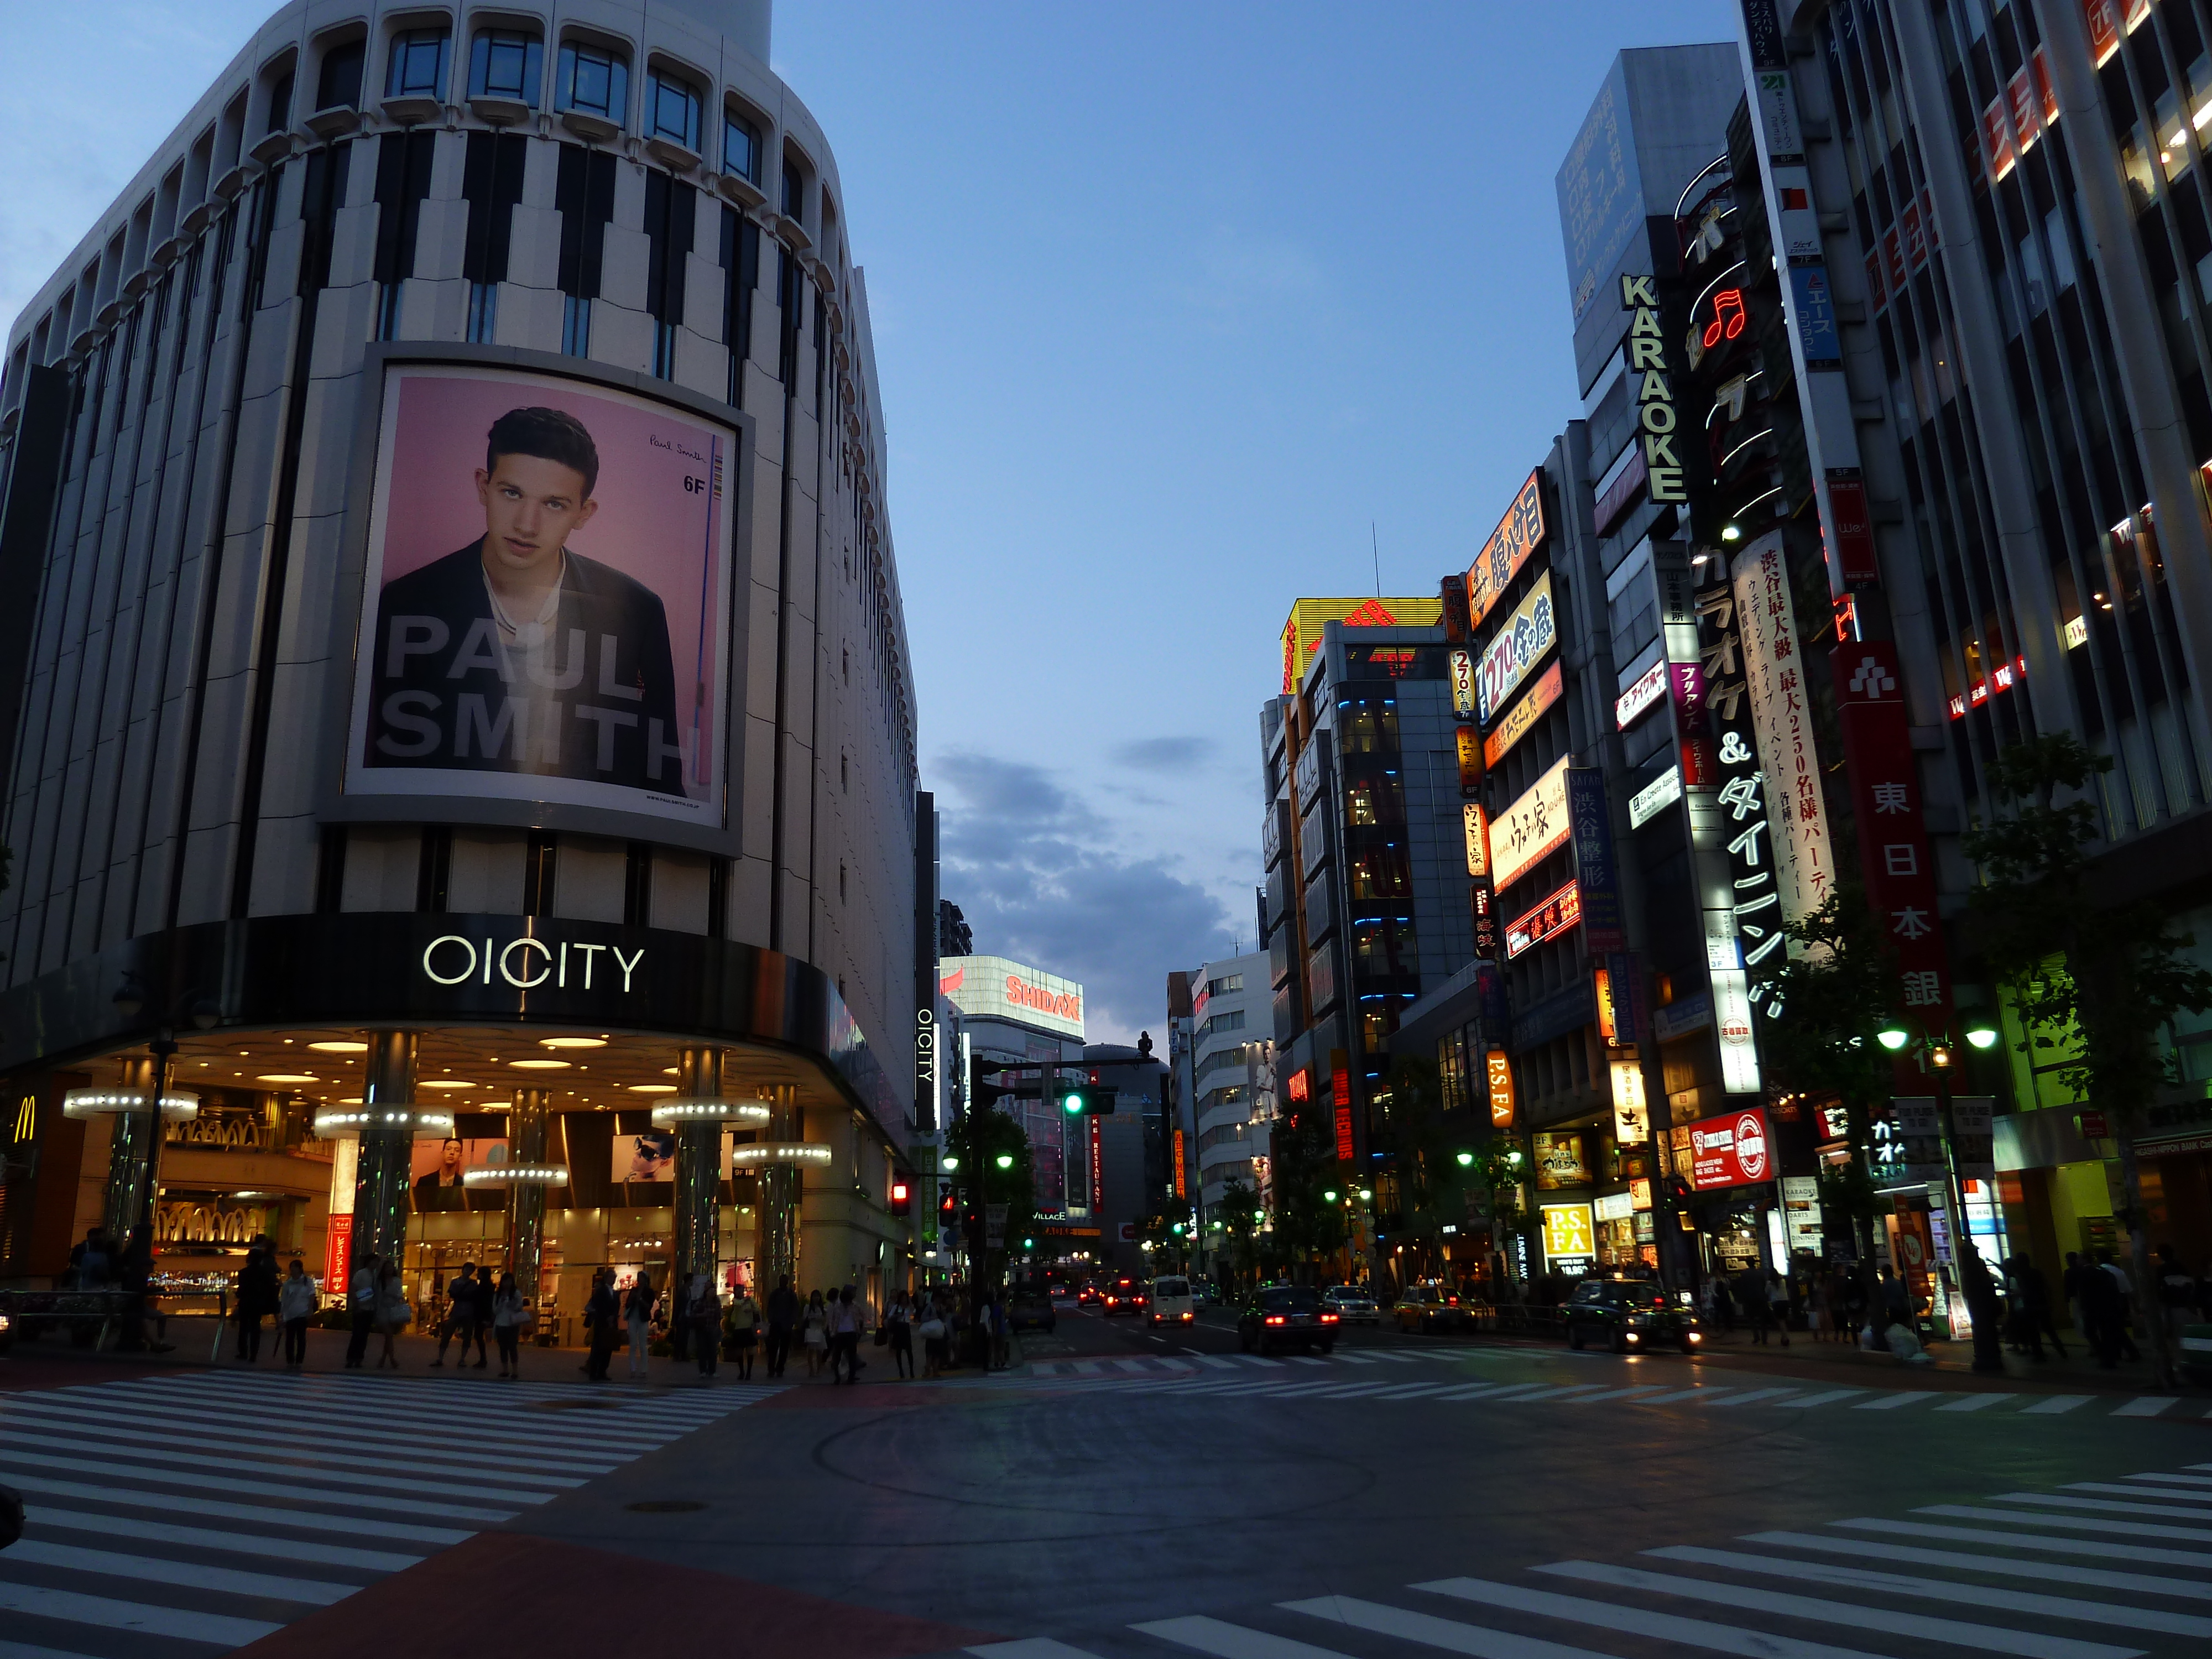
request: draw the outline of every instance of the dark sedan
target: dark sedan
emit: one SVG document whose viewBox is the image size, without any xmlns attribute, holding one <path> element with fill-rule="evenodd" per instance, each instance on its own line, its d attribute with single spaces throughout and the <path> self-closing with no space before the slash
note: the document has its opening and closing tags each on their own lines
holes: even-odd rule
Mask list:
<svg viewBox="0 0 2212 1659">
<path fill-rule="evenodd" d="M 1648 1280 L 1620 1277 L 1586 1279 L 1579 1283 L 1560 1312 L 1571 1348 L 1581 1350 L 1592 1340 L 1620 1353 L 1646 1351 L 1662 1346 L 1676 1346 L 1688 1354 L 1701 1349 L 1705 1334 L 1692 1310 L 1673 1304 L 1660 1287 Z"/>
<path fill-rule="evenodd" d="M 1056 1323 L 1056 1312 L 1048 1287 L 1039 1285 L 1025 1285 L 1016 1287 L 1009 1297 L 1007 1305 L 1008 1323 L 1011 1329 L 1041 1329 L 1047 1332 L 1054 1332 Z"/>
<path fill-rule="evenodd" d="M 1340 1315 L 1326 1306 L 1319 1291 L 1309 1286 L 1265 1286 L 1255 1291 L 1238 1318 L 1238 1331 L 1243 1352 L 1267 1354 L 1283 1346 L 1331 1352 L 1340 1325 Z"/>
</svg>

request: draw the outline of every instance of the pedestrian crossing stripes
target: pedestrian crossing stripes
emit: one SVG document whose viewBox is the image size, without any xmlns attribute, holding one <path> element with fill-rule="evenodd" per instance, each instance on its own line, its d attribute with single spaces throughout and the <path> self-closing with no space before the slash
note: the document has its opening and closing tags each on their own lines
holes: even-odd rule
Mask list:
<svg viewBox="0 0 2212 1659">
<path fill-rule="evenodd" d="M 1723 1545 L 1672 1544 L 1645 1549 L 1633 1563 L 1578 1559 L 1411 1583 L 1376 1595 L 1328 1595 L 1218 1615 L 1160 1618 L 1073 1639 L 1036 1637 L 964 1648 L 975 1659 L 1158 1659 L 1164 1650 L 1230 1659 L 1401 1659 L 1443 1652 L 1484 1659 L 1605 1659 L 1619 1641 L 1659 1642 L 1738 1659 L 1874 1659 L 1903 1639 L 1916 1655 L 2018 1659 L 2177 1659 L 2212 1648 L 2212 1506 L 2198 1512 L 2197 1549 L 2175 1549 L 2100 1535 L 2118 1529 L 2065 1508 L 2064 1490 L 1988 1499 L 2022 1505 L 2019 1512 L 1942 1504 L 1913 1510 L 1911 1516 L 1977 1517 L 1969 1527 L 1903 1517 L 1846 1516 L 1814 1529 L 1750 1532 Z M 2212 1463 L 2182 1471 L 2115 1474 L 2106 1484 L 2123 1489 L 2196 1492 L 2212 1505 Z"/>
<path fill-rule="evenodd" d="M 1031 1377 L 1053 1379 L 1105 1378 L 1125 1375 L 1162 1376 L 1199 1373 L 1205 1370 L 1231 1370 L 1249 1369 L 1274 1370 L 1303 1367 L 1310 1370 L 1395 1365 L 1462 1358 L 1450 1352 L 1370 1348 L 1354 1352 L 1336 1352 L 1326 1355 L 1286 1354 L 1279 1358 L 1256 1355 L 1200 1353 L 1192 1350 L 1176 1355 L 1039 1359 L 1027 1367 Z"/>
<path fill-rule="evenodd" d="M 492 1526 L 506 1522 L 780 1390 L 780 1385 L 710 1386 L 667 1393 L 578 1385 L 225 1372 L 167 1375 L 0 1395 L 0 1480 L 21 1492 L 27 1510 L 24 1537 L 0 1558 L 0 1659 L 83 1659 L 122 1652 L 153 1659 L 242 1646 Z"/>
<path fill-rule="evenodd" d="M 1754 1387 L 1715 1380 L 1680 1385 L 1468 1382 L 1462 1376 L 1397 1385 L 1381 1370 L 1382 1364 L 1456 1357 L 1406 1351 L 1368 1350 L 1373 1370 L 1331 1375 L 1250 1355 L 1194 1355 L 1187 1358 L 1145 1357 L 1140 1360 L 1036 1362 L 1023 1374 L 947 1381 L 1016 1391 L 1053 1392 L 1073 1389 L 1191 1399 L 1220 1395 L 1319 1400 L 1425 1398 L 1457 1402 L 1669 1407 L 1703 1410 L 1781 1410 L 1931 1411 L 1989 1417 L 2072 1413 L 2136 1419 L 2212 1419 L 2202 1403 L 2169 1395 L 2039 1395 L 2009 1392 L 1860 1388 L 1825 1389 L 1808 1384 Z M 1340 1352 L 1323 1365 L 1362 1362 Z"/>
</svg>

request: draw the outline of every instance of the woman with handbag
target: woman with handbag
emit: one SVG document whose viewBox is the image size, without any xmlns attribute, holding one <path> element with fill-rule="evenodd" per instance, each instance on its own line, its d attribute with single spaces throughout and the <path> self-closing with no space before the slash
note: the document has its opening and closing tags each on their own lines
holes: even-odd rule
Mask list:
<svg viewBox="0 0 2212 1659">
<path fill-rule="evenodd" d="M 817 1377 L 828 1352 L 829 1318 L 822 1291 L 816 1290 L 811 1293 L 801 1319 L 803 1345 L 809 1380 Z"/>
<path fill-rule="evenodd" d="M 648 1374 L 648 1340 L 654 1300 L 648 1273 L 641 1268 L 625 1299 L 623 1310 L 629 1340 L 629 1376 L 633 1380 L 645 1380 Z"/>
<path fill-rule="evenodd" d="M 940 1307 L 933 1303 L 918 1328 L 925 1346 L 925 1379 L 934 1380 L 941 1376 L 945 1355 L 946 1324 Z"/>
<path fill-rule="evenodd" d="M 492 1325 L 501 1358 L 500 1378 L 503 1380 L 520 1380 L 519 1341 L 528 1316 L 515 1275 L 509 1271 L 502 1275 L 492 1302 Z"/>
<path fill-rule="evenodd" d="M 395 1337 L 410 1322 L 411 1315 L 398 1270 L 389 1261 L 380 1270 L 377 1292 L 374 1329 L 382 1338 L 382 1346 L 374 1368 L 381 1369 L 388 1363 L 393 1370 L 400 1369 L 393 1345 Z"/>
<path fill-rule="evenodd" d="M 881 1334 L 891 1351 L 895 1364 L 895 1376 L 901 1380 L 912 1380 L 915 1371 L 912 1345 L 912 1326 L 907 1297 L 902 1291 L 892 1298 Z"/>
</svg>

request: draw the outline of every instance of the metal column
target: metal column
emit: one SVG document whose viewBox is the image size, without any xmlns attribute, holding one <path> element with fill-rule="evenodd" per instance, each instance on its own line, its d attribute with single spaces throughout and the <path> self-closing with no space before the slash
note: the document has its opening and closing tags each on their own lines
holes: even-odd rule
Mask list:
<svg viewBox="0 0 2212 1659">
<path fill-rule="evenodd" d="M 145 1109 L 112 1113 L 109 1117 L 111 1137 L 109 1171 L 103 1208 L 103 1226 L 118 1249 L 127 1242 L 131 1230 L 143 1220 L 150 1224 L 155 1221 L 152 1192 L 158 1176 L 158 1159 L 163 1122 L 155 1095 L 156 1066 L 152 1059 L 126 1059 L 123 1063 L 122 1091 L 145 1096 Z"/>
<path fill-rule="evenodd" d="M 781 1278 L 788 1274 L 796 1290 L 799 1273 L 799 1226 L 802 1192 L 801 1170 L 792 1164 L 769 1164 L 759 1167 L 756 1212 L 756 1282 L 772 1290 Z M 779 1084 L 763 1089 L 762 1097 L 771 1111 L 763 1141 L 774 1143 L 796 1143 L 803 1139 L 796 1085 Z"/>
<path fill-rule="evenodd" d="M 382 1030 L 369 1032 L 362 1095 L 363 1110 L 373 1117 L 362 1127 L 356 1186 L 354 1248 L 356 1258 L 367 1254 L 398 1265 L 406 1243 L 413 1143 L 417 1035 L 413 1031 Z M 398 1115 L 398 1122 L 383 1125 L 372 1120 L 380 1107 Z"/>
<path fill-rule="evenodd" d="M 725 1127 L 719 1119 L 686 1120 L 677 1126 L 672 1271 L 680 1276 L 714 1272 L 716 1267 L 721 1142 Z M 679 1098 L 711 1101 L 722 1097 L 722 1054 L 719 1048 L 701 1047 L 681 1049 L 678 1059 Z"/>
<path fill-rule="evenodd" d="M 541 1271 L 547 1186 L 541 1181 L 518 1181 L 510 1185 L 507 1196 L 508 1262 L 526 1309 L 537 1308 Z M 519 1089 L 514 1096 L 509 1120 L 509 1164 L 517 1167 L 543 1167 L 548 1161 L 548 1136 L 551 1091 L 542 1089 Z"/>
</svg>

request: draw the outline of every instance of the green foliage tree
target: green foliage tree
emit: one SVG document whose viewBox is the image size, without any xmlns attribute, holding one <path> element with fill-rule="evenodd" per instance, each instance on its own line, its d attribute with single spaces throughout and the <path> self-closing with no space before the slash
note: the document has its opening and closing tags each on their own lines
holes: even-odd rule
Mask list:
<svg viewBox="0 0 2212 1659">
<path fill-rule="evenodd" d="M 1011 1258 L 1019 1253 L 1021 1238 L 1032 1235 L 1036 1216 L 1034 1165 L 1026 1134 L 1020 1121 L 993 1106 L 972 1109 L 951 1127 L 945 1137 L 945 1151 L 959 1160 L 956 1175 L 963 1196 L 978 1193 L 982 1205 L 1006 1205 L 1005 1247 L 978 1249 L 979 1239 L 963 1238 L 958 1242 L 970 1255 L 969 1283 L 978 1291 L 988 1296 L 1002 1287 Z M 1011 1160 L 1005 1169 L 998 1162 L 1002 1157 Z"/>
<path fill-rule="evenodd" d="M 2105 1112 L 2116 1132 L 2137 1305 L 2156 1340 L 2154 1367 L 2160 1386 L 2171 1386 L 2174 1366 L 2156 1310 L 2136 1139 L 2148 1109 L 2173 1076 L 2166 1031 L 2177 1014 L 2212 1007 L 2212 975 L 2185 955 L 2194 938 L 2174 930 L 2154 900 L 2114 906 L 2090 892 L 2090 848 L 2102 838 L 2094 794 L 2112 759 L 2093 754 L 2071 733 L 2057 733 L 2007 748 L 1990 765 L 1987 782 L 2004 812 L 1963 837 L 1963 848 L 1979 867 L 1983 884 L 1971 896 L 1982 955 L 2013 1000 L 2027 1034 L 2021 1050 L 2061 1059 L 2057 1079 L 2077 1098 Z"/>
<path fill-rule="evenodd" d="M 1276 1119 L 1271 1128 L 1271 1183 L 1274 1201 L 1273 1219 L 1278 1250 L 1301 1277 L 1319 1278 L 1329 1273 L 1327 1261 L 1344 1247 L 1346 1231 L 1333 1132 L 1322 1111 L 1307 1106 Z M 1338 1199 L 1325 1196 L 1334 1190 Z"/>
<path fill-rule="evenodd" d="M 1243 1180 L 1233 1177 L 1224 1183 L 1220 1197 L 1213 1209 L 1212 1220 L 1218 1222 L 1225 1236 L 1227 1254 L 1239 1276 L 1250 1276 L 1255 1267 L 1254 1243 L 1255 1211 L 1258 1207 L 1258 1197 Z"/>
<path fill-rule="evenodd" d="M 1876 1197 L 1869 1172 L 1872 1118 L 1893 1094 L 1895 1061 L 1876 1038 L 1900 1007 L 1902 988 L 1896 955 L 1858 884 L 1839 884 L 1820 909 L 1785 923 L 1788 937 L 1802 950 L 1778 970 L 1771 984 L 1786 1014 L 1760 1024 L 1760 1045 L 1774 1078 L 1790 1090 L 1813 1096 L 1834 1093 L 1845 1109 L 1852 1159 L 1839 1170 L 1822 1174 L 1820 1193 L 1822 1206 L 1850 1216 L 1855 1238 L 1857 1277 L 1869 1311 L 1881 1308 L 1871 1240 Z"/>
</svg>

